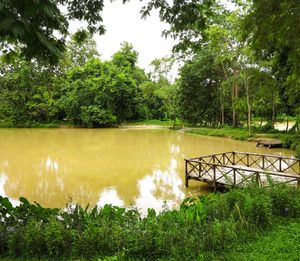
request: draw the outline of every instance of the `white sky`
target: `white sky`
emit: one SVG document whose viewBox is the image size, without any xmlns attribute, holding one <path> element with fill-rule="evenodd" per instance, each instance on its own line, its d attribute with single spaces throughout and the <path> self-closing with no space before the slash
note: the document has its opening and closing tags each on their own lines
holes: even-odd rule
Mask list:
<svg viewBox="0 0 300 261">
<path fill-rule="evenodd" d="M 114 53 L 120 49 L 122 43 L 126 41 L 133 44 L 134 48 L 139 54 L 138 65 L 147 71 L 148 67 L 152 60 L 173 54 L 171 50 L 175 41 L 169 38 L 167 39 L 161 36 L 162 31 L 168 27 L 168 25 L 161 22 L 158 16 L 158 12 L 154 11 L 150 14 L 152 15 L 146 19 L 141 19 L 140 9 L 145 4 L 145 0 L 142 3 L 138 0 L 132 0 L 123 5 L 121 0 L 111 3 L 110 1 L 106 0 L 104 9 L 102 13 L 104 24 L 107 32 L 101 36 L 97 35 L 93 36 L 96 41 L 98 50 L 103 60 L 109 59 Z M 80 27 L 80 23 L 76 21 L 71 23 L 70 29 L 73 33 Z"/>
<path fill-rule="evenodd" d="M 140 9 L 148 2 L 146 1 L 132 0 L 124 4 L 119 0 L 112 2 L 109 0 L 105 0 L 105 4 L 102 16 L 106 30 L 106 32 L 103 36 L 95 35 L 93 36 L 96 41 L 98 50 L 103 60 L 109 60 L 113 54 L 120 49 L 121 43 L 126 42 L 133 44 L 134 48 L 139 54 L 138 63 L 139 67 L 146 69 L 147 73 L 149 70 L 149 65 L 154 59 L 172 55 L 172 48 L 175 43 L 174 39 L 162 37 L 162 31 L 168 28 L 168 25 L 160 21 L 157 10 L 152 11 L 150 16 L 145 19 L 141 19 Z M 75 21 L 70 24 L 70 29 L 73 34 L 77 29 L 81 27 L 80 22 Z M 178 65 L 175 65 L 169 77 L 172 80 L 177 77 Z M 230 9 L 234 9 L 234 5 L 227 0 L 221 0 L 219 1 Z"/>
</svg>

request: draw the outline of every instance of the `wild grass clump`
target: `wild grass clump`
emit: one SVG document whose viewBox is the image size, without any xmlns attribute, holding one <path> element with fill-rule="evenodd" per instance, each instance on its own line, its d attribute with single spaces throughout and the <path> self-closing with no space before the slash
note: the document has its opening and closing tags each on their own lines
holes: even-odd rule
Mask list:
<svg viewBox="0 0 300 261">
<path fill-rule="evenodd" d="M 213 253 L 220 253 L 229 247 L 254 238 L 261 232 L 272 228 L 280 218 L 300 218 L 300 190 L 284 186 L 273 186 L 268 188 L 253 186 L 243 189 L 235 189 L 223 194 L 213 194 L 187 199 L 182 203 L 179 210 L 166 210 L 158 214 L 153 209 L 149 209 L 147 216 L 143 217 L 136 209 L 128 209 L 107 205 L 102 208 L 83 208 L 77 205 L 65 211 L 57 209 L 44 208 L 36 203 L 31 205 L 25 198 L 21 198 L 21 206 L 13 207 L 7 198 L 0 197 L 0 258 L 71 259 L 98 259 L 145 260 L 155 260 L 159 259 L 184 260 L 205 259 Z"/>
</svg>

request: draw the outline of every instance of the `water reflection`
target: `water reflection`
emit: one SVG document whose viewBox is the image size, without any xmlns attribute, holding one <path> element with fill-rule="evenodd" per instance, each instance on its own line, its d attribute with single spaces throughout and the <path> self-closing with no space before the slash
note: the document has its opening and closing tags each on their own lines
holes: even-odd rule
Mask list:
<svg viewBox="0 0 300 261">
<path fill-rule="evenodd" d="M 124 207 L 125 206 L 124 202 L 119 196 L 116 190 L 116 188 L 106 188 L 100 193 L 99 200 L 98 200 L 96 205 L 99 207 L 102 207 L 107 204 L 110 204 L 114 206 Z"/>
<path fill-rule="evenodd" d="M 170 166 L 167 170 L 155 169 L 151 175 L 145 176 L 142 180 L 138 181 L 139 195 L 135 201 L 135 205 L 145 214 L 148 208 L 153 208 L 159 211 L 165 204 L 169 208 L 173 208 L 179 204 L 185 197 L 182 184 L 182 179 L 178 175 L 178 164 L 176 159 L 172 158 L 170 162 Z"/>
<path fill-rule="evenodd" d="M 18 200 L 11 198 L 6 194 L 5 189 L 5 185 L 7 182 L 8 178 L 4 173 L 0 173 L 0 196 L 9 198 L 9 199 L 13 206 L 17 206 L 21 203 Z"/>
<path fill-rule="evenodd" d="M 45 163 L 45 167 L 46 171 L 49 171 L 47 172 L 52 171 L 57 172 L 58 170 L 58 162 L 53 159 L 52 159 L 49 157 L 48 157 Z"/>
<path fill-rule="evenodd" d="M 204 184 L 191 182 L 188 191 L 184 186 L 184 158 L 235 150 L 260 153 L 290 155 L 291 151 L 278 149 L 270 150 L 263 148 L 256 148 L 254 143 L 243 142 L 211 137 L 202 137 L 184 134 L 167 130 L 129 130 L 107 129 L 54 129 L 50 130 L 34 129 L 0 129 L 0 151 L 1 195 L 5 195 L 15 199 L 24 196 L 31 201 L 36 201 L 45 206 L 62 208 L 71 200 L 84 206 L 88 204 L 102 206 L 107 203 L 122 206 L 135 205 L 144 212 L 149 207 L 160 210 L 165 200 L 170 208 L 176 207 L 183 198 L 196 192 L 206 193 Z"/>
</svg>

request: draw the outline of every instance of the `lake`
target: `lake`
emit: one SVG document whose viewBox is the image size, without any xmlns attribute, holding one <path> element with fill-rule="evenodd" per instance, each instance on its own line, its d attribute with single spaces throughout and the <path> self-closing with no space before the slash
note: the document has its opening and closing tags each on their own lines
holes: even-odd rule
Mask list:
<svg viewBox="0 0 300 261">
<path fill-rule="evenodd" d="M 191 181 L 188 190 L 184 185 L 184 158 L 195 157 L 203 155 L 235 150 L 236 151 L 272 154 L 290 156 L 294 154 L 291 150 L 277 149 L 256 148 L 255 143 L 239 141 L 225 138 L 191 135 L 165 129 L 0 129 L 0 195 L 8 197 L 16 205 L 20 196 L 24 196 L 31 202 L 35 201 L 46 207 L 55 207 L 64 208 L 68 202 L 75 202 L 85 206 L 112 204 L 120 206 L 135 206 L 143 213 L 150 207 L 160 211 L 164 204 L 170 208 L 176 208 L 185 197 L 210 192 L 205 183 Z"/>
</svg>

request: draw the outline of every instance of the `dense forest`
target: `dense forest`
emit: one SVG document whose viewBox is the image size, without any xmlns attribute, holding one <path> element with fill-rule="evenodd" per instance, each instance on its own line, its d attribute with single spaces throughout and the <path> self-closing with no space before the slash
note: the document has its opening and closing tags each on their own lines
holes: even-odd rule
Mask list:
<svg viewBox="0 0 300 261">
<path fill-rule="evenodd" d="M 70 123 L 78 126 L 95 127 L 109 125 L 131 120 L 155 118 L 160 119 L 173 117 L 171 97 L 174 87 L 160 70 L 160 65 L 163 61 L 157 60 L 153 61 L 153 75 L 147 75 L 137 64 L 138 55 L 130 44 L 124 43 L 119 51 L 115 53 L 110 61 L 101 61 L 94 40 L 89 36 L 81 43 L 76 42 L 74 35 L 67 46 L 67 50 L 58 65 L 52 66 L 47 66 L 36 61 L 30 62 L 20 59 L 15 60 L 13 64 L 7 65 L 2 64 L 2 74 L 0 86 L 1 90 L 0 99 L 0 116 L 2 126 L 34 126 L 40 123 Z"/>
<path fill-rule="evenodd" d="M 247 123 L 250 133 L 254 116 L 270 123 L 271 128 L 277 116 L 293 116 L 297 120 L 294 129 L 298 130 L 299 118 L 300 82 L 299 53 L 299 14 L 300 8 L 296 1 L 274 1 L 235 1 L 235 7 L 229 9 L 218 1 L 188 1 L 184 3 L 176 3 L 172 6 L 160 5 L 160 18 L 170 24 L 170 29 L 163 34 L 177 38 L 178 43 L 174 48 L 174 57 L 153 60 L 151 73 L 147 73 L 137 65 L 138 55 L 131 44 L 125 42 L 109 61 L 102 61 L 90 32 L 80 31 L 70 37 L 57 62 L 50 63 L 44 59 L 24 54 L 22 47 L 15 47 L 14 52 L 2 51 L 0 86 L 0 125 L 18 127 L 62 123 L 88 127 L 96 127 L 122 123 L 128 121 L 155 119 L 178 119 L 195 125 L 216 126 L 230 125 L 234 127 Z M 175 82 L 168 81 L 168 73 L 175 61 L 180 61 L 183 65 Z M 154 8 L 158 8 L 154 0 L 142 10 L 145 17 Z M 176 20 L 176 11 L 181 10 Z"/>
</svg>

